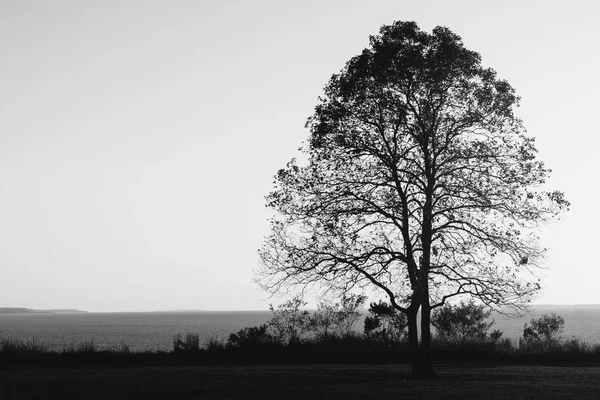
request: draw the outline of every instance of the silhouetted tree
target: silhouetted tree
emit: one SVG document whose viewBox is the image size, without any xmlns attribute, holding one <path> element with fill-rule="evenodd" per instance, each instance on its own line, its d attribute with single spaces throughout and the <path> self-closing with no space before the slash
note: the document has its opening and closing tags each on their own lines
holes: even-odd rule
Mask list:
<svg viewBox="0 0 600 400">
<path fill-rule="evenodd" d="M 432 321 L 432 325 L 436 328 L 437 334 L 441 339 L 456 339 L 460 340 L 471 339 L 483 339 L 487 337 L 488 331 L 494 323 L 493 321 L 487 322 L 487 318 L 489 318 L 491 311 L 486 309 L 482 304 L 477 304 L 472 300 L 468 302 L 462 302 L 456 305 L 446 304 L 433 312 Z"/>
<path fill-rule="evenodd" d="M 271 304 L 270 309 L 273 315 L 272 319 L 269 321 L 268 325 L 274 336 L 283 343 L 295 343 L 299 342 L 303 334 L 309 330 L 310 324 L 310 315 L 308 311 L 301 308 L 308 304 L 303 300 L 301 296 L 297 296 L 275 307 Z"/>
<path fill-rule="evenodd" d="M 337 326 L 339 319 L 338 309 L 339 305 L 336 303 L 322 301 L 318 303 L 317 310 L 310 316 L 309 321 L 310 329 L 315 335 L 318 340 L 326 340 L 337 335 Z"/>
<path fill-rule="evenodd" d="M 421 378 L 434 376 L 431 358 L 431 310 L 454 296 L 471 295 L 491 307 L 507 306 L 522 307 L 540 287 L 532 272 L 542 254 L 533 231 L 540 222 L 550 221 L 569 206 L 560 191 L 544 191 L 542 187 L 550 171 L 535 156 L 534 140 L 526 136 L 521 121 L 512 114 L 519 99 L 508 82 L 497 78 L 494 69 L 481 67 L 480 55 L 465 48 L 459 36 L 444 27 L 436 27 L 432 33 L 422 32 L 414 22 L 394 22 L 370 38 L 370 47 L 349 61 L 341 72 L 331 77 L 307 126 L 312 134 L 302 150 L 308 160 L 300 164 L 293 160 L 275 175 L 275 188 L 267 198 L 267 205 L 277 212 L 271 221 L 271 231 L 260 252 L 263 266 L 257 278 L 265 289 L 276 292 L 291 286 L 319 286 L 344 292 L 368 286 L 384 293 L 393 307 L 407 315 L 410 346 L 413 350 L 412 374 Z M 421 309 L 421 337 L 419 342 L 416 318 Z"/>
<path fill-rule="evenodd" d="M 269 325 L 265 324 L 258 326 L 246 327 L 240 330 L 236 333 L 231 333 L 229 337 L 226 346 L 241 349 L 259 349 L 268 345 L 272 345 L 275 343 L 279 343 L 279 341 L 269 333 Z"/>
<path fill-rule="evenodd" d="M 360 309 L 366 300 L 365 295 L 348 295 L 344 294 L 339 302 L 331 302 L 321 301 L 318 305 L 318 309 L 309 317 L 309 330 L 313 331 L 318 339 L 325 340 L 333 336 L 337 336 L 344 337 L 352 335 L 354 331 L 353 327 L 361 315 Z"/>
<path fill-rule="evenodd" d="M 397 344 L 404 339 L 407 322 L 405 314 L 400 312 L 395 308 L 381 300 L 377 303 L 371 303 L 368 312 L 370 313 L 365 317 L 364 324 L 364 332 L 368 337 L 373 338 L 380 342 Z"/>
<path fill-rule="evenodd" d="M 549 314 L 544 314 L 538 318 L 531 319 L 529 327 L 527 323 L 524 324 L 523 340 L 526 345 L 538 342 L 543 342 L 550 343 L 559 339 L 559 336 L 563 329 L 565 324 L 563 317 L 554 313 Z"/>
<path fill-rule="evenodd" d="M 338 322 L 338 332 L 342 337 L 346 337 L 352 335 L 354 325 L 361 316 L 360 309 L 365 304 L 366 298 L 364 295 L 343 295 L 340 304 L 340 308 L 338 312 L 339 317 Z"/>
</svg>

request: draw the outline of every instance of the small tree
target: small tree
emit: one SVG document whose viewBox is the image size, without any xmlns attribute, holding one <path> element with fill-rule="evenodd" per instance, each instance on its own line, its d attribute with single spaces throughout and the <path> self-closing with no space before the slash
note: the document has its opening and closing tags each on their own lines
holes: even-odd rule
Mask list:
<svg viewBox="0 0 600 400">
<path fill-rule="evenodd" d="M 494 323 L 494 321 L 486 322 L 486 319 L 490 316 L 491 311 L 485 309 L 484 305 L 477 305 L 472 299 L 467 303 L 462 302 L 455 306 L 447 304 L 442 307 L 435 310 L 432 319 L 432 325 L 436 328 L 437 334 L 440 339 L 462 340 L 483 339 L 487 337 L 488 331 Z M 494 339 L 498 340 L 501 334 L 498 331 L 494 331 Z"/>
<path fill-rule="evenodd" d="M 386 302 L 380 300 L 378 303 L 370 303 L 369 314 L 365 319 L 364 324 L 364 333 L 369 337 L 385 343 L 397 343 L 403 341 L 406 336 L 407 320 L 405 314 L 398 311 Z"/>
<path fill-rule="evenodd" d="M 284 343 L 295 343 L 299 341 L 303 334 L 309 330 L 309 319 L 310 315 L 307 310 L 300 309 L 308 304 L 300 296 L 297 296 L 285 303 L 278 305 L 276 309 L 271 303 L 270 310 L 273 314 L 272 318 L 269 322 L 269 328 L 273 331 L 276 338 Z"/>
<path fill-rule="evenodd" d="M 344 295 L 341 300 L 338 323 L 338 331 L 342 337 L 346 337 L 352 335 L 354 325 L 362 315 L 359 310 L 366 301 L 366 297 L 362 295 L 350 295 L 348 296 Z"/>
<path fill-rule="evenodd" d="M 326 340 L 333 336 L 335 336 L 339 317 L 337 308 L 337 304 L 334 304 L 322 301 L 318 305 L 318 307 L 314 314 L 310 316 L 310 330 L 314 332 L 318 340 Z"/>
<path fill-rule="evenodd" d="M 337 335 L 344 337 L 351 335 L 355 324 L 362 315 L 359 310 L 366 300 L 366 297 L 362 295 L 344 295 L 339 303 L 320 302 L 317 310 L 310 318 L 310 330 L 314 331 L 318 339 L 326 339 L 332 336 Z"/>
<path fill-rule="evenodd" d="M 549 343 L 558 340 L 563 330 L 565 322 L 562 317 L 554 313 L 550 314 L 551 315 L 544 314 L 540 317 L 536 319 L 531 319 L 529 327 L 525 322 L 523 335 L 523 339 L 526 343 L 539 342 L 544 342 Z"/>
</svg>

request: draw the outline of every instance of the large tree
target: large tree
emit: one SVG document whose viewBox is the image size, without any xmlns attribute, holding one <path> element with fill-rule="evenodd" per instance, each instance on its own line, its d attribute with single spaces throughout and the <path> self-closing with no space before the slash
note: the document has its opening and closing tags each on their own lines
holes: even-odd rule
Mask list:
<svg viewBox="0 0 600 400">
<path fill-rule="evenodd" d="M 332 76 L 307 124 L 311 135 L 302 150 L 307 160 L 301 164 L 293 160 L 275 176 L 275 185 L 266 202 L 276 213 L 271 222 L 271 232 L 260 251 L 262 263 L 258 279 L 265 289 L 275 292 L 294 286 L 315 286 L 348 292 L 358 288 L 379 290 L 397 310 L 407 314 L 410 346 L 413 350 L 413 375 L 433 376 L 430 352 L 430 311 L 452 297 L 463 295 L 474 297 L 490 307 L 524 307 L 540 287 L 532 270 L 537 267 L 544 250 L 538 247 L 535 233 L 540 223 L 553 220 L 569 206 L 561 192 L 545 190 L 545 181 L 550 171 L 537 159 L 533 139 L 526 136 L 521 122 L 513 113 L 520 100 L 506 80 L 498 79 L 494 70 L 482 67 L 480 55 L 465 48 L 459 36 L 442 26 L 429 33 L 420 30 L 415 22 L 394 22 L 370 38 L 370 46 L 348 62 L 341 72 Z M 418 336 L 417 313 L 421 312 L 420 342 Z"/>
</svg>

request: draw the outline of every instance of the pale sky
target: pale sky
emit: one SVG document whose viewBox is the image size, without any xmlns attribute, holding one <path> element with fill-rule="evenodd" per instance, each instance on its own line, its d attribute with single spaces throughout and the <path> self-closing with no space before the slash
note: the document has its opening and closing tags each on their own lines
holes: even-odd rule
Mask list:
<svg viewBox="0 0 600 400">
<path fill-rule="evenodd" d="M 39 308 L 77 308 L 92 311 L 141 311 L 179 309 L 247 310 L 266 309 L 272 300 L 251 281 L 258 264 L 257 252 L 268 229 L 264 197 L 272 187 L 273 174 L 294 156 L 308 132 L 304 127 L 328 78 L 368 44 L 368 36 L 396 20 L 414 20 L 425 31 L 442 24 L 461 36 L 467 48 L 480 52 L 485 66 L 490 66 L 511 83 L 523 100 L 518 112 L 531 136 L 536 137 L 539 156 L 554 172 L 550 185 L 565 192 L 573 206 L 562 222 L 548 227 L 542 234 L 547 253 L 543 292 L 536 302 L 540 304 L 600 303 L 600 266 L 597 261 L 600 187 L 598 108 L 600 57 L 597 1 L 362 1 L 352 0 L 168 1 L 2 0 L 0 10 L 0 306 Z"/>
</svg>

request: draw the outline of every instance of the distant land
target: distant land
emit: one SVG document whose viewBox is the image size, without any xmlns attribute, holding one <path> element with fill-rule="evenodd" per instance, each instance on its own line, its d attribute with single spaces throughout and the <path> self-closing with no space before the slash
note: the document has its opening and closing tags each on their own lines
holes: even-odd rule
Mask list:
<svg viewBox="0 0 600 400">
<path fill-rule="evenodd" d="M 53 314 L 64 313 L 85 313 L 88 311 L 84 311 L 73 309 L 59 309 L 37 310 L 25 308 L 13 307 L 0 307 L 0 314 L 18 314 L 43 313 L 47 314 L 49 313 Z"/>
<path fill-rule="evenodd" d="M 88 311 L 73 309 L 32 309 L 20 307 L 0 307 L 0 315 L 13 314 L 63 314 L 88 313 Z M 531 304 L 530 306 L 532 311 L 543 312 L 547 310 L 559 311 L 562 310 L 593 310 L 600 309 L 600 304 Z M 264 309 L 260 310 L 222 310 L 200 309 L 169 309 L 165 310 L 141 311 L 105 311 L 101 313 L 128 313 L 132 312 L 153 313 L 195 313 L 199 312 L 210 313 L 227 313 L 250 312 L 262 312 L 269 311 Z M 317 311 L 314 309 L 308 308 L 309 311 Z M 367 309 L 361 310 L 366 313 Z"/>
<path fill-rule="evenodd" d="M 596 309 L 600 308 L 600 304 L 574 304 L 570 305 L 550 304 L 532 304 L 534 305 L 530 305 L 534 308 L 538 308 L 561 309 Z"/>
</svg>

